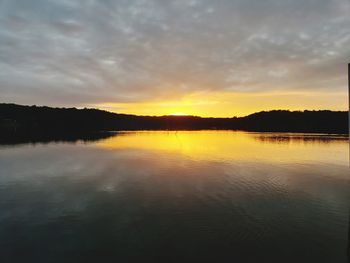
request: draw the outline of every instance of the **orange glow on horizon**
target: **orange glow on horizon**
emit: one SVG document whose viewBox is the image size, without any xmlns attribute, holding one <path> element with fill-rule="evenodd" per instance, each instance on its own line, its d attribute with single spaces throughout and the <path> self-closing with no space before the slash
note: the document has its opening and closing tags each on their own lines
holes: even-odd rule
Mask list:
<svg viewBox="0 0 350 263">
<path fill-rule="evenodd" d="M 187 116 L 190 115 L 183 112 L 176 112 L 169 115 L 174 116 Z"/>
<path fill-rule="evenodd" d="M 207 117 L 222 117 L 245 116 L 256 112 L 282 109 L 280 110 L 347 110 L 347 97 L 346 93 L 322 92 L 286 92 L 246 93 L 218 92 L 198 93 L 191 94 L 184 96 L 177 100 L 173 99 L 158 101 L 123 103 L 105 103 L 90 105 L 89 106 L 95 107 L 109 111 L 119 113 L 142 115 L 155 116 L 173 115 L 178 116 L 185 116 L 189 115 Z"/>
</svg>

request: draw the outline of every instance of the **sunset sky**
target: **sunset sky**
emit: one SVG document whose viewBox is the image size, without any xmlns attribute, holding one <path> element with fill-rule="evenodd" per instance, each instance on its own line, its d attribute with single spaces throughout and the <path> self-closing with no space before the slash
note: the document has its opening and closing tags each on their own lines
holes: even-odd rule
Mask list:
<svg viewBox="0 0 350 263">
<path fill-rule="evenodd" d="M 280 109 L 302 110 L 307 109 L 347 110 L 347 64 L 350 60 L 350 0 L 342 0 L 143 0 L 0 0 L 0 102 L 72 107 L 93 107 L 123 113 L 146 115 L 186 114 L 205 116 L 239 116 L 263 110 Z"/>
</svg>

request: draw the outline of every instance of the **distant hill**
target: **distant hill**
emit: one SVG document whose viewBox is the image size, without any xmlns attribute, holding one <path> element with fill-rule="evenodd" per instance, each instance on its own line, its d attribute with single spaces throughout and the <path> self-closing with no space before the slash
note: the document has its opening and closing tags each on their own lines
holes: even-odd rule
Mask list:
<svg viewBox="0 0 350 263">
<path fill-rule="evenodd" d="M 281 132 L 296 132 L 319 133 L 348 134 L 348 121 L 347 112 L 322 110 L 324 111 L 294 111 L 276 110 L 272 111 L 255 113 L 244 117 L 220 118 L 204 118 L 193 116 L 141 116 L 122 114 L 118 114 L 96 109 L 57 108 L 32 106 L 27 106 L 6 103 L 0 104 L 0 133 L 41 133 L 84 132 L 130 130 L 201 130 L 206 129 Z"/>
</svg>

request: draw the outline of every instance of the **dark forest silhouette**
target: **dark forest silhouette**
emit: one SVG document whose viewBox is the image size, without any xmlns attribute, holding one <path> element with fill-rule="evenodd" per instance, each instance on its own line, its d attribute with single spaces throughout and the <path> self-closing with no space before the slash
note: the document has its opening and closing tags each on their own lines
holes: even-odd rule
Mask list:
<svg viewBox="0 0 350 263">
<path fill-rule="evenodd" d="M 229 130 L 237 130 L 267 132 L 293 132 L 316 133 L 341 134 L 347 134 L 348 130 L 348 121 L 347 112 L 343 111 L 294 111 L 276 110 L 272 111 L 255 113 L 244 117 L 220 118 L 205 118 L 193 116 L 142 116 L 123 114 L 118 114 L 96 109 L 57 108 L 32 106 L 25 106 L 13 104 L 6 104 L 4 103 L 0 105 L 0 132 L 2 136 L 9 134 L 16 134 L 16 136 L 27 136 L 51 134 L 75 133 L 103 131 L 138 130 L 201 130 L 206 129 Z"/>
</svg>

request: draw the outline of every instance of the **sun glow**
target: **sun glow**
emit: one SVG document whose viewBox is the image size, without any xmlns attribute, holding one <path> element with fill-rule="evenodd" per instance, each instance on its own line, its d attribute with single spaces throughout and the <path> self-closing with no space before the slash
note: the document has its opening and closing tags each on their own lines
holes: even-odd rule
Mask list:
<svg viewBox="0 0 350 263">
<path fill-rule="evenodd" d="M 189 115 L 183 112 L 176 112 L 169 115 L 174 116 L 187 116 Z"/>
<path fill-rule="evenodd" d="M 187 116 L 189 115 L 207 117 L 223 117 L 244 116 L 256 112 L 267 110 L 279 109 L 292 110 L 305 110 L 303 109 L 314 110 L 322 109 L 345 110 L 347 107 L 347 98 L 346 93 L 336 92 L 328 93 L 330 92 L 299 92 L 286 91 L 282 92 L 250 93 L 217 92 L 199 93 L 190 94 L 178 99 L 159 101 L 131 102 L 129 103 L 107 103 L 88 105 L 90 107 L 94 107 L 118 113 L 158 116 L 170 115 L 177 116 Z"/>
</svg>

